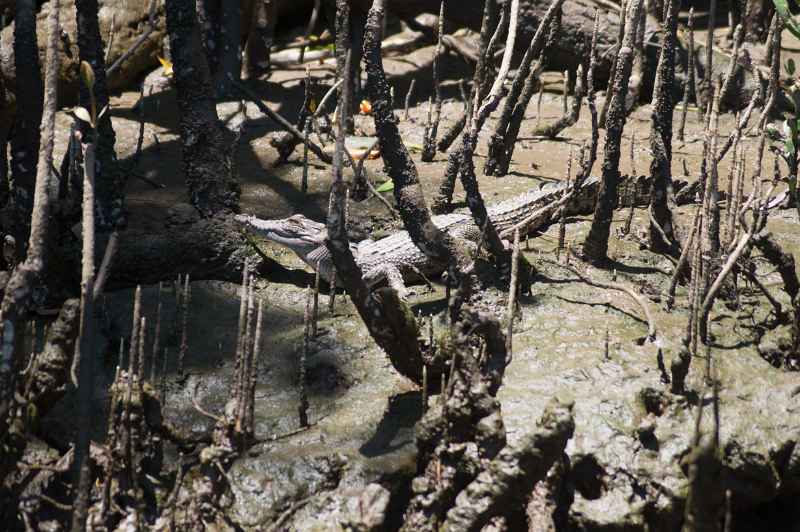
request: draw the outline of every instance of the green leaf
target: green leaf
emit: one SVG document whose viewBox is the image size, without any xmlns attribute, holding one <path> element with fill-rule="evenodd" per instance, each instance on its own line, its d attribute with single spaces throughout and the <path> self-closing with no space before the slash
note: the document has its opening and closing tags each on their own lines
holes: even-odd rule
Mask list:
<svg viewBox="0 0 800 532">
<path fill-rule="evenodd" d="M 796 37 L 800 38 L 800 26 L 793 18 L 788 5 L 788 0 L 773 0 L 778 16 L 781 18 L 786 28 Z"/>
<path fill-rule="evenodd" d="M 392 191 L 394 190 L 394 183 L 392 180 L 388 180 L 380 185 L 376 190 L 376 191 L 380 193 Z"/>
<path fill-rule="evenodd" d="M 789 58 L 786 63 L 785 67 L 787 72 L 790 76 L 793 76 L 795 71 L 795 63 L 793 59 Z"/>
</svg>

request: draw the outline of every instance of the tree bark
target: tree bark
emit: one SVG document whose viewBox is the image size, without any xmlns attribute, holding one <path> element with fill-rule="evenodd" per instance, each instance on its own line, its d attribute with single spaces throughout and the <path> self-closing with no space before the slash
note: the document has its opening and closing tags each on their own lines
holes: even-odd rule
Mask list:
<svg viewBox="0 0 800 532">
<path fill-rule="evenodd" d="M 241 59 L 242 26 L 240 2 L 227 0 L 222 2 L 219 23 L 220 30 L 219 49 L 219 67 L 215 75 L 215 82 L 216 94 L 218 98 L 229 97 L 233 91 L 230 82 L 231 78 L 238 81 L 240 79 L 242 66 Z"/>
<path fill-rule="evenodd" d="M 12 234 L 16 242 L 17 261 L 24 261 L 30 228 L 30 221 L 37 170 L 37 160 L 39 148 L 39 126 L 42 118 L 43 100 L 43 88 L 39 62 L 36 21 L 36 0 L 18 0 L 16 7 L 16 22 L 14 28 L 14 58 L 17 75 L 15 93 L 27 95 L 19 100 L 11 137 L 11 176 L 13 185 L 10 189 L 10 196 L 4 223 L 6 230 Z"/>
<path fill-rule="evenodd" d="M 174 67 L 174 72 L 180 118 L 180 131 L 184 174 L 192 203 L 203 216 L 211 216 L 221 211 L 237 210 L 240 191 L 235 172 L 234 155 L 236 136 L 220 122 L 216 110 L 209 69 L 201 50 L 200 32 L 193 0 L 166 0 L 167 25 Z"/>
<path fill-rule="evenodd" d="M 608 241 L 614 208 L 618 201 L 617 189 L 620 176 L 619 167 L 622 134 L 626 119 L 625 103 L 633 59 L 633 46 L 643 0 L 630 0 L 626 21 L 625 37 L 619 51 L 613 89 L 606 124 L 606 138 L 604 158 L 602 169 L 602 182 L 589 234 L 584 242 L 583 249 L 586 258 L 598 264 L 607 260 Z"/>
<path fill-rule="evenodd" d="M 651 150 L 653 154 L 650 170 L 653 183 L 651 194 L 651 206 L 657 227 L 651 222 L 649 232 L 650 247 L 655 251 L 670 252 L 676 257 L 680 255 L 680 251 L 676 244 L 676 236 L 673 225 L 671 205 L 674 205 L 671 168 L 673 115 L 674 108 L 673 91 L 675 64 L 675 53 L 678 11 L 680 7 L 680 0 L 668 0 L 668 7 L 660 56 L 656 74 L 657 78 L 653 96 L 653 106 L 651 133 Z M 661 234 L 662 230 L 670 242 L 665 241 Z"/>
</svg>

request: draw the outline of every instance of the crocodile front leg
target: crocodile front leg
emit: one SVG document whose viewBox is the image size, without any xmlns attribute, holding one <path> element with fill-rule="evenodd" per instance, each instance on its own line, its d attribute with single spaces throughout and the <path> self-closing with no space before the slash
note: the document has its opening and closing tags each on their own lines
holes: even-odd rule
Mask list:
<svg viewBox="0 0 800 532">
<path fill-rule="evenodd" d="M 390 287 L 397 292 L 399 298 L 405 302 L 408 298 L 408 291 L 400 271 L 395 265 L 389 264 L 385 264 L 375 267 L 370 271 L 364 273 L 364 280 L 371 287 L 376 285 L 385 280 Z"/>
</svg>

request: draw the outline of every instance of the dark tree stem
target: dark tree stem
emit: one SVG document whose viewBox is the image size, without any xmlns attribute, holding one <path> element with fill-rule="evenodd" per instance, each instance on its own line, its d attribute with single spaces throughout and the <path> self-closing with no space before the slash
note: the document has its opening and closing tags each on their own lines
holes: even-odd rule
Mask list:
<svg viewBox="0 0 800 532">
<path fill-rule="evenodd" d="M 534 65 L 534 61 L 540 58 L 547 34 L 548 29 L 560 12 L 561 6 L 564 0 L 553 0 L 549 7 L 524 55 L 513 81 L 511 88 L 506 98 L 501 114 L 489 143 L 489 154 L 484 169 L 484 174 L 501 176 L 507 173 L 513 147 L 516 140 L 520 125 L 525 110 L 534 92 L 539 75 L 540 62 Z M 510 131 L 511 123 L 516 124 L 514 131 Z"/>
<path fill-rule="evenodd" d="M 240 80 L 242 67 L 241 60 L 242 56 L 241 52 L 242 30 L 241 24 L 242 16 L 240 2 L 222 0 L 220 4 L 219 35 L 219 68 L 214 74 L 214 81 L 216 96 L 220 98 L 228 96 L 232 94 L 231 80 Z"/>
<path fill-rule="evenodd" d="M 672 212 L 675 203 L 672 188 L 672 173 L 671 169 L 673 114 L 674 109 L 673 96 L 677 19 L 680 4 L 679 0 L 668 0 L 664 25 L 664 35 L 656 75 L 656 81 L 653 96 L 653 108 L 650 139 L 653 156 L 650 168 L 652 184 L 650 205 L 656 225 L 651 222 L 649 232 L 650 248 L 655 251 L 668 252 L 677 257 L 680 251 L 676 243 L 676 237 L 673 225 Z M 662 235 L 662 230 L 667 242 Z"/>
<path fill-rule="evenodd" d="M 235 135 L 220 122 L 216 110 L 209 69 L 201 50 L 200 32 L 193 0 L 166 0 L 167 29 L 169 33 L 180 120 L 183 167 L 191 202 L 203 216 L 210 216 L 220 211 L 237 209 L 240 190 L 236 177 L 234 159 Z"/>
<path fill-rule="evenodd" d="M 696 102 L 695 79 L 695 60 L 694 31 L 693 26 L 694 22 L 694 9 L 690 8 L 687 25 L 688 40 L 687 59 L 687 66 L 686 79 L 684 83 L 683 101 L 680 124 L 677 134 L 677 138 L 680 142 L 684 140 L 685 127 L 688 108 L 688 104 L 690 97 L 694 97 Z"/>
<path fill-rule="evenodd" d="M 16 13 L 13 44 L 15 65 L 17 73 L 16 83 L 17 87 L 16 93 L 26 95 L 17 99 L 17 109 L 10 141 L 12 187 L 10 189 L 10 200 L 8 206 L 8 227 L 16 242 L 16 261 L 21 262 L 25 257 L 30 229 L 30 221 L 37 170 L 37 161 L 39 146 L 39 126 L 42 118 L 43 90 L 37 42 L 36 15 L 36 0 L 18 0 L 16 4 Z"/>
<path fill-rule="evenodd" d="M 613 87 L 606 125 L 606 139 L 602 172 L 602 182 L 589 234 L 584 242 L 583 249 L 586 258 L 594 262 L 604 262 L 607 258 L 608 241 L 614 208 L 618 202 L 619 162 L 621 151 L 621 140 L 626 118 L 625 103 L 633 59 L 633 46 L 641 10 L 642 0 L 630 0 L 627 13 L 625 35 L 618 55 Z"/>
<path fill-rule="evenodd" d="M 416 245 L 431 259 L 442 264 L 451 264 L 458 255 L 455 243 L 433 224 L 423 193 L 416 168 L 403 142 L 397 127 L 397 120 L 391 108 L 389 87 L 385 75 L 380 54 L 380 42 L 381 22 L 385 13 L 385 0 L 375 0 L 367 20 L 365 35 L 365 60 L 368 79 L 368 88 L 373 110 L 376 132 L 380 140 L 381 150 L 387 172 L 394 184 L 394 196 L 405 228 Z"/>
<path fill-rule="evenodd" d="M 441 114 L 442 104 L 442 98 L 440 82 L 440 61 L 444 23 L 445 4 L 442 0 L 440 7 L 437 28 L 437 45 L 434 57 L 433 65 L 434 103 L 435 107 L 433 120 L 425 129 L 421 159 L 424 162 L 431 162 L 435 156 L 436 148 L 436 141 Z"/>
</svg>

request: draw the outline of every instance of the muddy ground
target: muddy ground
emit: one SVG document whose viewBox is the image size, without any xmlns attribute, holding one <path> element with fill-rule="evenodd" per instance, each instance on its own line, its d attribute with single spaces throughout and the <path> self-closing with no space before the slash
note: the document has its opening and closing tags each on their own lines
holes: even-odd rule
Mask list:
<svg viewBox="0 0 800 532">
<path fill-rule="evenodd" d="M 562 269 L 539 262 L 540 257 L 554 259 L 556 227 L 531 240 L 524 254 L 539 269 L 529 296 L 522 299 L 514 328 L 514 355 L 499 393 L 510 442 L 529 432 L 552 395 L 574 398 L 576 431 L 566 450 L 572 467 L 567 488 L 559 501 L 559 527 L 583 530 L 675 530 L 680 526 L 688 476 L 680 461 L 690 448 L 698 395 L 703 395 L 703 360 L 693 361 L 687 396 L 670 395 L 655 361 L 660 348 L 667 363 L 676 353 L 687 322 L 685 288 L 679 286 L 676 309 L 667 313 L 660 295 L 669 283 L 670 262 L 639 247 L 636 237 L 647 229 L 646 210 L 635 210 L 632 237 L 618 237 L 626 212 L 617 211 L 609 250 L 615 271 L 592 270 L 599 279 L 618 278 L 646 295 L 658 329 L 658 343 L 641 342 L 648 328 L 639 308 L 623 294 L 587 286 Z M 293 436 L 273 440 L 298 428 L 297 374 L 303 330 L 304 287 L 258 282 L 257 293 L 266 306 L 256 399 L 256 436 L 261 439 L 230 471 L 236 498 L 230 514 L 247 529 L 318 530 L 339 530 L 366 484 L 378 481 L 392 492 L 387 529 L 397 526 L 415 464 L 414 425 L 421 415 L 421 393 L 415 385 L 396 374 L 382 350 L 377 348 L 346 297 L 338 296 L 333 314 L 327 311 L 328 295 L 322 295 L 320 333 L 313 343 L 308 372 L 312 427 Z M 759 354 L 759 349 L 788 331 L 769 331 L 771 307 L 758 292 L 744 285 L 738 307 L 719 300 L 712 312 L 713 349 L 720 371 L 721 445 L 725 466 L 725 486 L 732 491 L 734 530 L 791 530 L 800 520 L 797 505 L 790 502 L 800 491 L 800 375 L 775 368 Z M 237 285 L 200 281 L 193 283 L 186 382 L 175 381 L 177 336 L 169 341 L 167 416 L 171 421 L 198 432 L 209 423 L 191 407 L 190 394 L 197 384 L 203 407 L 218 412 L 226 401 L 232 369 L 239 301 Z M 296 150 L 289 162 L 275 167 L 277 153 L 268 142 L 277 127 L 248 103 L 248 119 L 238 156 L 243 211 L 269 219 L 299 213 L 321 222 L 325 217 L 331 174 L 328 166 L 312 159 L 308 195 L 300 194 L 302 150 Z M 169 90 L 145 98 L 145 138 L 139 171 L 165 188 L 156 189 L 139 179 L 130 179 L 126 197 L 130 226 L 159 228 L 171 208 L 188 200 L 182 178 L 174 91 Z M 532 101 L 508 177 L 480 177 L 480 188 L 489 203 L 565 177 L 568 156 L 590 135 L 585 105 L 579 123 L 552 141 L 525 136 L 539 122 L 553 121 L 561 115 L 560 73 L 548 72 L 541 117 Z M 412 78 L 417 80 L 409 120 L 399 124 L 407 145 L 420 147 L 431 84 L 432 46 L 407 54 L 385 57 L 384 64 L 394 86 L 398 116 Z M 120 336 L 129 335 L 133 294 L 127 290 L 108 294 L 100 314 L 106 380 L 99 379 L 96 397 L 106 397 Z M 270 106 L 293 119 L 302 103 L 303 66 L 279 69 L 254 85 Z M 624 132 L 622 172 L 648 173 L 650 109 L 646 104 L 630 115 Z M 673 172 L 692 181 L 699 173 L 703 128 L 695 111 L 689 113 L 685 143 L 673 143 Z M 133 108 L 138 92 L 114 96 L 111 109 L 120 159 L 131 156 L 139 128 Z M 455 55 L 444 58 L 444 107 L 441 132 L 461 114 L 457 80 L 471 77 L 471 67 Z M 382 203 L 373 198 L 350 206 L 355 227 L 374 238 L 388 231 L 390 218 Z M 769 224 L 779 243 L 796 255 L 800 247 L 795 210 L 774 211 Z M 414 287 L 411 300 L 414 311 L 438 319 L 445 307 L 443 288 L 437 283 L 432 291 L 424 286 Z M 433 163 L 421 163 L 416 150 L 413 154 L 429 203 L 443 178 L 447 155 L 438 153 Z M 49 418 L 52 438 L 71 442 L 73 425 L 64 419 L 65 406 Z M 260 249 L 290 269 L 305 267 L 289 250 L 263 243 Z M 570 219 L 566 239 L 578 246 L 589 229 L 589 217 Z M 329 85 L 335 65 L 331 60 L 309 65 L 311 74 Z M 783 305 L 788 305 L 777 275 L 762 269 L 763 281 Z M 483 130 L 475 164 L 482 168 L 494 116 Z M 368 175 L 376 184 L 386 180 L 380 159 L 367 162 Z M 144 288 L 144 313 L 154 317 L 156 286 Z M 175 320 L 174 290 L 165 287 L 166 324 Z M 102 436 L 105 402 L 96 402 L 97 438 Z M 371 116 L 361 116 L 356 125 L 367 135 L 373 131 Z M 743 139 L 748 161 L 754 160 L 755 135 Z M 726 136 L 735 117 L 726 114 L 720 120 L 720 133 Z M 726 187 L 731 155 L 720 166 L 721 188 Z M 59 134 L 62 150 L 70 119 L 61 116 Z M 694 206 L 680 209 L 679 218 L 687 223 Z M 230 115 L 237 103 L 221 104 L 221 116 Z M 540 522 L 552 524 L 554 517 L 547 511 Z M 635 135 L 634 160 L 626 154 Z M 787 35 L 783 42 L 798 47 Z"/>
</svg>

